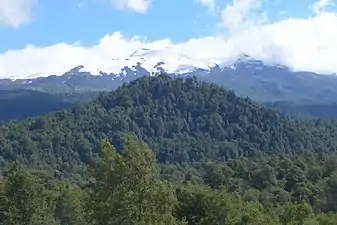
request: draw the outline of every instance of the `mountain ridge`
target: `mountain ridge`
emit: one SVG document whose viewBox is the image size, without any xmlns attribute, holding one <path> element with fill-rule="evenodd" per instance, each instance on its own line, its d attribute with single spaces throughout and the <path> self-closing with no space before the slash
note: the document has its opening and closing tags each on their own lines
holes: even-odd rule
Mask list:
<svg viewBox="0 0 337 225">
<path fill-rule="evenodd" d="M 145 65 L 144 61 L 146 61 L 146 54 L 142 53 L 143 48 L 134 51 L 129 57 L 124 58 L 112 58 L 112 61 L 120 61 L 118 66 L 117 71 L 113 71 L 105 70 L 97 68 L 93 70 L 88 69 L 85 65 L 79 64 L 71 68 L 67 71 L 63 73 L 57 74 L 36 74 L 28 76 L 20 76 L 16 78 L 0 78 L 0 80 L 9 80 L 13 81 L 18 80 L 31 80 L 54 76 L 63 76 L 82 72 L 91 74 L 93 76 L 101 76 L 106 75 L 117 76 L 123 76 L 125 68 L 132 69 L 136 69 L 140 67 L 145 70 L 150 74 L 157 74 L 163 72 L 170 74 L 182 75 L 188 73 L 194 72 L 196 70 L 210 71 L 215 68 L 227 69 L 230 68 L 234 70 L 243 64 L 247 66 L 254 67 L 268 67 L 272 66 L 279 67 L 292 71 L 293 70 L 289 67 L 267 61 L 262 60 L 254 58 L 246 54 L 243 54 L 232 58 L 225 61 L 213 59 L 213 62 L 204 63 L 204 66 L 198 66 L 197 63 L 184 64 L 182 61 L 178 67 L 184 68 L 181 70 L 176 70 L 164 67 L 168 64 L 165 60 L 157 59 L 150 64 Z M 179 53 L 177 58 L 179 59 L 184 58 L 193 61 L 198 61 L 198 59 L 193 59 L 183 53 Z M 123 61 L 129 61 L 132 57 L 137 58 L 130 62 L 126 63 Z M 295 71 L 298 72 L 306 72 L 315 73 L 309 71 Z"/>
<path fill-rule="evenodd" d="M 143 76 L 157 76 L 164 73 L 172 77 L 196 77 L 201 80 L 222 85 L 227 88 L 232 89 L 240 96 L 248 96 L 255 100 L 262 102 L 290 101 L 307 102 L 337 102 L 337 76 L 333 75 L 321 75 L 310 72 L 296 72 L 285 66 L 270 64 L 244 55 L 229 65 L 214 64 L 213 66 L 205 68 L 190 67 L 186 68 L 188 72 L 174 73 L 169 73 L 165 68 L 165 62 L 161 61 L 155 63 L 153 67 L 157 72 L 149 71 L 139 62 L 132 66 L 124 66 L 119 73 L 111 73 L 99 71 L 99 75 L 94 75 L 86 70 L 84 65 L 80 65 L 73 68 L 61 75 L 53 75 L 46 77 L 42 77 L 23 79 L 0 79 L 0 89 L 31 89 L 40 91 L 56 93 L 69 92 L 108 91 L 115 89 L 126 82 L 127 83 Z"/>
</svg>

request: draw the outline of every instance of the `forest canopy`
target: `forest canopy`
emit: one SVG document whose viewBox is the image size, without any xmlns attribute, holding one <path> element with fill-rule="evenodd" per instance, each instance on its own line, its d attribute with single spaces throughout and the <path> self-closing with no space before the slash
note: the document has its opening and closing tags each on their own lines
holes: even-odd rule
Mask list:
<svg viewBox="0 0 337 225">
<path fill-rule="evenodd" d="M 287 194 L 276 187 L 274 183 L 268 180 L 264 183 L 270 188 L 259 187 L 247 189 L 243 195 L 237 190 L 230 190 L 229 183 L 225 182 L 219 187 L 212 187 L 206 184 L 195 183 L 191 180 L 179 185 L 174 185 L 160 178 L 156 165 L 155 156 L 146 144 L 129 135 L 124 135 L 121 145 L 123 150 L 120 152 L 106 140 L 101 141 L 99 150 L 100 162 L 90 166 L 89 171 L 90 182 L 84 186 L 75 186 L 64 181 L 44 179 L 29 172 L 15 163 L 0 182 L 0 224 L 7 225 L 24 225 L 28 224 L 55 225 L 118 225 L 123 224 L 164 225 L 208 225 L 227 224 L 231 225 L 246 224 L 262 225 L 269 224 L 273 225 L 294 224 L 314 224 L 331 225 L 336 224 L 337 219 L 335 211 L 323 212 L 322 201 L 317 205 L 310 205 L 311 202 L 304 199 L 294 202 L 287 198 Z M 332 175 L 327 181 L 329 188 L 336 188 L 336 175 Z M 277 174 L 262 172 L 260 176 L 272 176 Z M 265 171 L 262 165 L 258 171 Z M 226 165 L 222 165 L 223 170 Z"/>
</svg>

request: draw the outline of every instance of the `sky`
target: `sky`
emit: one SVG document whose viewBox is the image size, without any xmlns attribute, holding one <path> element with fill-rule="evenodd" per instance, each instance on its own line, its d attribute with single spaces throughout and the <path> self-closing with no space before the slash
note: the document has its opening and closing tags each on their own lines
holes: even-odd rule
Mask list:
<svg viewBox="0 0 337 225">
<path fill-rule="evenodd" d="M 254 58 L 291 67 L 295 70 L 303 70 L 326 74 L 337 73 L 337 14 L 336 1 L 330 0 L 171 0 L 0 0 L 0 78 L 43 76 L 51 74 L 61 74 L 78 65 L 83 65 L 91 70 L 115 70 L 123 66 L 121 61 L 112 62 L 111 59 L 126 57 L 136 50 L 142 48 L 161 50 L 160 55 L 176 63 L 179 56 L 183 54 L 195 61 L 208 63 L 228 61 L 243 54 L 247 54 Z"/>
</svg>

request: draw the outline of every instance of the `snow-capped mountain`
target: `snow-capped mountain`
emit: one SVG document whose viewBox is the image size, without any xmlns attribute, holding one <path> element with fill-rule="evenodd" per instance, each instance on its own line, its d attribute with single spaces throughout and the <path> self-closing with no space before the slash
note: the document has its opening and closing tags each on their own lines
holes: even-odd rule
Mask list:
<svg viewBox="0 0 337 225">
<path fill-rule="evenodd" d="M 112 59 L 112 67 L 105 70 L 99 70 L 81 65 L 74 67 L 64 74 L 24 79 L 0 79 L 0 89 L 31 89 L 49 92 L 104 91 L 113 90 L 123 83 L 132 81 L 143 76 L 155 76 L 159 74 L 165 73 L 170 76 L 177 77 L 195 76 L 199 79 L 220 84 L 232 89 L 240 95 L 247 96 L 260 101 L 281 101 L 288 100 L 311 101 L 337 101 L 337 77 L 327 75 L 323 76 L 309 72 L 296 72 L 284 66 L 269 64 L 257 59 L 252 58 L 247 55 L 243 55 L 235 60 L 229 60 L 225 63 L 219 59 L 196 59 L 169 49 L 162 55 L 163 51 L 156 51 L 143 48 L 137 50 L 127 57 L 123 59 Z"/>
<path fill-rule="evenodd" d="M 62 91 L 64 90 L 58 88 L 62 85 L 65 89 L 76 90 L 84 89 L 97 90 L 112 90 L 122 82 L 127 82 L 143 76 L 154 76 L 163 73 L 174 76 L 202 76 L 217 72 L 234 71 L 238 69 L 242 69 L 243 66 L 248 68 L 253 67 L 256 69 L 263 66 L 262 61 L 252 59 L 248 56 L 244 55 L 237 60 L 230 64 L 217 64 L 213 62 L 204 60 L 193 59 L 183 54 L 166 53 L 166 55 L 170 54 L 169 61 L 159 53 L 163 52 L 141 48 L 132 53 L 128 58 L 120 59 L 112 59 L 113 62 L 118 62 L 118 69 L 112 62 L 114 69 L 110 68 L 103 70 L 96 69 L 96 73 L 92 68 L 88 68 L 83 65 L 79 65 L 60 75 L 55 75 L 32 77 L 20 79 L 0 79 L 0 89 L 13 88 L 36 88 L 44 90 L 47 87 Z M 106 72 L 108 71 L 117 71 L 115 72 Z M 172 57 L 173 54 L 176 58 Z"/>
</svg>

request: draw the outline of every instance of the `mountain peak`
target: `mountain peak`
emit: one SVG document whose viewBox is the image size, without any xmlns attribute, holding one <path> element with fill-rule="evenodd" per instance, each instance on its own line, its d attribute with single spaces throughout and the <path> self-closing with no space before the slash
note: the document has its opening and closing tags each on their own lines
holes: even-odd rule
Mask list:
<svg viewBox="0 0 337 225">
<path fill-rule="evenodd" d="M 246 67 L 252 67 L 257 68 L 257 69 L 262 67 L 265 66 L 265 63 L 261 60 L 256 59 L 246 54 L 243 54 L 242 56 L 238 58 L 236 62 L 234 63 L 234 67 L 236 68 L 243 65 Z"/>
<path fill-rule="evenodd" d="M 83 65 L 79 65 L 71 69 L 67 72 L 62 75 L 66 76 L 72 76 L 80 74 L 84 68 L 84 67 Z"/>
</svg>

